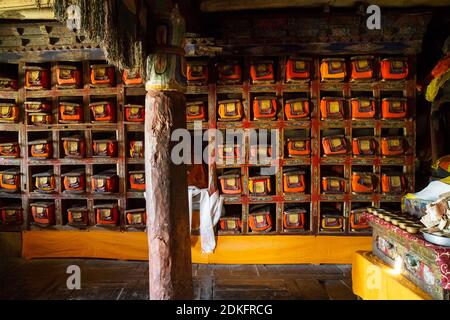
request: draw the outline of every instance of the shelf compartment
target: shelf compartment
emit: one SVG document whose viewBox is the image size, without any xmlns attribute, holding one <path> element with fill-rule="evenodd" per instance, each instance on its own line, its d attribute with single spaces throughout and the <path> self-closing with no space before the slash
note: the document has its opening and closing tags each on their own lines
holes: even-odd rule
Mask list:
<svg viewBox="0 0 450 320">
<path fill-rule="evenodd" d="M 15 165 L 13 166 L 18 166 L 22 164 L 23 159 L 19 158 L 12 158 L 14 159 L 8 158 L 0 158 L 0 165 L 3 166 L 10 166 Z"/>
<path fill-rule="evenodd" d="M 127 198 L 137 199 L 141 199 L 145 198 L 144 193 L 146 192 L 129 191 L 127 191 L 127 195 L 126 193 Z"/>
<path fill-rule="evenodd" d="M 311 121 L 307 120 L 291 120 L 287 121 L 282 121 L 280 127 L 284 127 L 286 129 L 309 129 L 311 126 Z"/>
<path fill-rule="evenodd" d="M 414 152 L 407 156 L 389 158 L 379 157 L 353 157 L 350 153 L 342 157 L 323 157 L 320 152 L 321 148 L 320 134 L 322 129 L 333 128 L 344 128 L 346 137 L 350 140 L 352 128 L 374 128 L 376 138 L 380 138 L 382 129 L 403 129 L 408 136 L 409 143 L 414 143 L 415 128 L 414 110 L 410 110 L 410 118 L 397 120 L 351 120 L 321 121 L 317 103 L 324 94 L 329 92 L 347 99 L 361 94 L 375 97 L 378 107 L 382 98 L 394 93 L 399 96 L 412 97 L 407 99 L 414 105 L 413 96 L 414 80 L 385 82 L 377 80 L 364 82 L 323 83 L 319 81 L 318 65 L 319 57 L 314 59 L 311 81 L 301 83 L 285 84 L 281 78 L 273 84 L 249 84 L 247 80 L 238 85 L 218 85 L 188 86 L 187 94 L 194 98 L 201 96 L 208 100 L 208 122 L 202 122 L 202 130 L 217 127 L 221 129 L 276 129 L 280 131 L 279 142 L 284 139 L 283 133 L 285 129 L 292 130 L 300 129 L 309 130 L 311 137 L 311 157 L 285 159 L 275 159 L 270 164 L 278 169 L 274 179 L 273 188 L 277 190 L 273 195 L 262 197 L 249 196 L 245 186 L 243 196 L 225 197 L 225 205 L 240 205 L 246 230 L 241 235 L 246 236 L 248 231 L 247 220 L 249 208 L 258 204 L 269 204 L 273 206 L 276 228 L 267 233 L 248 233 L 262 235 L 291 234 L 283 232 L 281 217 L 283 205 L 287 203 L 298 203 L 310 207 L 311 221 L 311 230 L 299 234 L 350 235 L 365 235 L 369 233 L 349 232 L 320 232 L 317 227 L 320 220 L 320 203 L 343 202 L 346 210 L 353 201 L 369 201 L 382 206 L 399 203 L 401 195 L 385 195 L 377 193 L 372 195 L 353 195 L 349 190 L 344 194 L 321 194 L 320 180 L 310 183 L 310 192 L 303 194 L 283 195 L 281 191 L 282 167 L 303 166 L 309 168 L 312 180 L 321 176 L 321 167 L 325 165 L 340 165 L 344 167 L 346 179 L 354 165 L 368 165 L 373 167 L 375 174 L 379 176 L 384 167 L 395 165 L 402 166 L 407 179 L 413 181 L 414 163 Z M 117 202 L 121 215 L 120 225 L 112 228 L 91 226 L 85 230 L 98 230 L 108 232 L 133 231 L 125 227 L 123 214 L 125 209 L 133 208 L 137 201 L 144 201 L 139 206 L 145 205 L 142 192 L 127 192 L 127 165 L 144 165 L 144 159 L 127 158 L 129 153 L 127 142 L 131 133 L 144 133 L 144 125 L 124 122 L 122 106 L 136 98 L 143 99 L 146 94 L 144 86 L 128 87 L 120 84 L 120 80 L 116 87 L 92 88 L 86 83 L 83 88 L 75 89 L 26 90 L 21 97 L 20 91 L 0 91 L 0 98 L 14 100 L 20 104 L 23 100 L 44 99 L 51 102 L 55 113 L 58 100 L 66 100 L 72 97 L 82 102 L 85 109 L 85 123 L 75 124 L 54 124 L 42 127 L 28 126 L 24 123 L 12 124 L 0 124 L 0 130 L 18 132 L 22 159 L 0 159 L 0 165 L 4 166 L 11 165 L 22 166 L 23 173 L 27 173 L 29 166 L 39 167 L 52 166 L 61 173 L 62 165 L 77 165 L 86 167 L 87 185 L 91 175 L 97 172 L 96 168 L 100 165 L 115 166 L 120 177 L 120 193 L 103 195 L 90 193 L 74 194 L 59 193 L 48 195 L 30 193 L 30 199 L 37 200 L 46 196 L 55 201 L 57 212 L 62 201 L 71 200 L 84 200 L 89 208 L 100 201 Z M 59 138 L 65 131 L 75 131 L 85 132 L 87 149 L 91 149 L 92 139 L 92 131 L 115 131 L 118 141 L 124 141 L 125 148 L 119 147 L 119 156 L 113 159 L 91 158 L 89 152 L 86 159 L 59 159 Z M 277 94 L 281 108 L 276 121 L 251 121 L 251 96 L 267 94 Z M 38 160 L 27 157 L 26 147 L 22 144 L 31 141 L 28 132 L 32 134 L 49 133 L 50 140 L 54 141 L 56 159 Z M 88 105 L 91 100 L 96 101 L 107 98 L 117 103 L 117 123 L 87 123 L 90 115 Z M 243 101 L 244 115 L 242 121 L 236 122 L 217 121 L 217 102 L 228 95 L 234 95 Z M 310 98 L 310 119 L 295 121 L 285 121 L 284 106 L 285 99 L 298 97 Z M 248 176 L 253 168 L 263 168 L 264 164 L 251 165 L 244 163 L 216 167 L 220 170 L 224 168 L 239 168 L 242 173 L 243 184 L 248 183 Z M 78 63 L 83 65 L 84 80 L 89 79 L 89 61 Z M 58 225 L 44 229 L 32 227 L 41 230 L 70 230 L 69 226 Z M 275 64 L 275 70 L 282 70 L 284 61 L 280 58 Z M 28 192 L 13 195 L 17 201 L 28 196 Z M 248 152 L 247 141 L 243 141 L 243 151 Z M 211 162 L 209 172 L 214 173 L 214 166 Z M 13 194 L 5 194 L 3 199 L 10 198 Z M 187 127 L 193 131 L 193 125 L 188 123 Z M 17 67 L 22 68 L 24 62 Z M 349 214 L 344 210 L 344 215 Z"/>
<path fill-rule="evenodd" d="M 137 86 L 135 87 L 125 87 L 125 95 L 128 96 L 146 96 L 147 92 L 144 86 Z"/>
<path fill-rule="evenodd" d="M 251 204 L 249 207 L 249 211 L 247 219 L 248 229 L 247 234 L 251 235 L 272 234 L 270 233 L 276 234 L 278 228 L 277 213 L 277 208 L 276 204 L 272 203 L 263 203 L 259 204 Z M 272 225 L 269 229 L 262 230 L 264 225 Z M 254 215 L 258 212 L 257 216 Z M 264 213 L 260 212 L 264 211 Z"/>
<path fill-rule="evenodd" d="M 5 199 L 11 198 L 16 199 L 20 199 L 25 194 L 21 192 L 13 193 L 12 192 L 10 193 L 2 191 L 0 191 L 0 198 Z"/>
<path fill-rule="evenodd" d="M 244 202 L 244 197 L 238 196 L 240 195 L 236 196 L 222 194 L 220 195 L 224 197 L 224 203 L 229 204 L 235 204 Z"/>
<path fill-rule="evenodd" d="M 286 234 L 308 234 L 311 232 L 313 224 L 313 220 L 311 216 L 310 205 L 305 203 L 289 202 L 285 202 L 283 205 L 281 216 L 282 232 Z M 292 228 L 295 224 L 300 228 Z M 295 212 L 296 209 L 299 210 L 299 214 Z M 286 212 L 291 214 L 286 215 Z M 304 212 L 300 211 L 304 210 Z"/>
<path fill-rule="evenodd" d="M 220 218 L 218 225 L 218 235 L 240 235 L 246 233 L 245 228 L 248 222 L 243 220 L 243 212 L 242 205 L 238 204 L 225 204 L 224 207 L 225 214 Z M 234 218 L 228 221 L 226 218 Z M 240 221 L 240 226 L 238 225 Z M 221 228 L 224 227 L 224 229 Z M 229 230 L 226 229 L 229 228 Z"/>
<path fill-rule="evenodd" d="M 7 90 L 0 90 L 0 99 L 4 99 L 17 100 L 19 95 L 18 92 L 19 91 Z"/>
<path fill-rule="evenodd" d="M 208 94 L 209 90 L 208 86 L 188 86 L 186 92 L 186 94 Z"/>
<path fill-rule="evenodd" d="M 285 202 L 293 201 L 298 202 L 310 202 L 311 200 L 311 195 L 309 194 L 294 194 L 290 195 L 288 194 L 284 194 L 283 198 L 282 196 L 282 201 Z"/>
</svg>

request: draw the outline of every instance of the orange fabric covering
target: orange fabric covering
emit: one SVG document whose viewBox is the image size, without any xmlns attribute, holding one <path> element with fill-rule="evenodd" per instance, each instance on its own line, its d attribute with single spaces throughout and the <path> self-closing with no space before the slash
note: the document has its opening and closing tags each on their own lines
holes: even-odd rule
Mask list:
<svg viewBox="0 0 450 320">
<path fill-rule="evenodd" d="M 434 67 L 431 73 L 431 75 L 435 78 L 439 77 L 450 69 L 450 54 L 448 54 L 448 55 L 438 61 L 437 65 Z"/>
<path fill-rule="evenodd" d="M 371 237 L 305 236 L 293 235 L 281 236 L 224 236 L 218 237 L 216 251 L 212 254 L 201 254 L 200 238 L 196 236 L 191 236 L 192 248 L 192 262 L 197 263 L 224 264 L 288 264 L 311 263 L 351 263 L 353 254 L 359 250 L 371 250 Z M 63 258 L 71 257 L 137 260 L 146 260 L 148 256 L 148 250 L 146 234 L 142 232 L 128 232 L 124 233 L 100 231 L 89 231 L 85 232 L 73 231 L 23 231 L 22 256 L 29 259 L 34 258 Z"/>
</svg>

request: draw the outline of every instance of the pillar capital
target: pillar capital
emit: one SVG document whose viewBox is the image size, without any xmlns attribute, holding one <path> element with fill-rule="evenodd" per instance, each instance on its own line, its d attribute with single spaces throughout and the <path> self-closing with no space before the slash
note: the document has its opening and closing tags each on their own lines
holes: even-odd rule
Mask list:
<svg viewBox="0 0 450 320">
<path fill-rule="evenodd" d="M 151 52 L 147 57 L 146 65 L 147 77 L 145 86 L 146 90 L 169 91 L 173 91 L 186 92 L 186 82 L 184 50 L 185 38 L 185 20 L 181 15 L 178 6 L 175 5 L 173 9 L 169 12 L 164 13 L 158 12 L 154 18 L 153 28 L 150 34 L 153 38 L 150 42 L 154 44 L 150 51 Z"/>
</svg>

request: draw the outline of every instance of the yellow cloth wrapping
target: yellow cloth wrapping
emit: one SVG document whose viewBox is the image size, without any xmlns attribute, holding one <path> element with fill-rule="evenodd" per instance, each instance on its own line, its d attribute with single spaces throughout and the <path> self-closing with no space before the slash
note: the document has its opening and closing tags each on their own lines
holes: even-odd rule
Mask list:
<svg viewBox="0 0 450 320">
<path fill-rule="evenodd" d="M 369 250 L 371 246 L 371 237 L 319 236 L 279 235 L 281 236 L 224 236 L 218 237 L 216 250 L 211 254 L 202 254 L 199 236 L 191 236 L 192 252 L 192 259 L 193 263 L 230 264 L 287 264 L 310 263 L 351 263 L 353 254 L 358 250 Z M 26 258 L 60 258 L 64 257 L 101 258 L 132 260 L 146 260 L 148 256 L 147 235 L 142 232 L 131 232 L 123 233 L 100 231 L 89 231 L 85 232 L 73 231 L 23 231 L 22 255 Z"/>
<path fill-rule="evenodd" d="M 432 102 L 434 101 L 440 89 L 450 78 L 450 70 L 447 70 L 445 73 L 438 77 L 433 79 L 427 87 L 425 93 L 425 97 L 427 101 Z"/>
<path fill-rule="evenodd" d="M 352 282 L 354 294 L 365 300 L 430 300 L 431 297 L 403 276 L 395 273 L 395 271 L 369 252 L 365 251 L 359 251 L 354 254 L 352 268 Z"/>
</svg>

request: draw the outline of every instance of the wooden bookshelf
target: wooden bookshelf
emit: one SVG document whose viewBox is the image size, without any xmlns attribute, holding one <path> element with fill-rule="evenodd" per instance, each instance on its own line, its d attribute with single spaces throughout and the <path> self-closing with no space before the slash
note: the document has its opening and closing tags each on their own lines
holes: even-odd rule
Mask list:
<svg viewBox="0 0 450 320">
<path fill-rule="evenodd" d="M 286 57 L 269 57 L 275 64 L 275 84 L 252 84 L 249 75 L 249 58 L 241 58 L 243 80 L 241 84 L 225 85 L 216 83 L 216 74 L 215 65 L 220 58 L 209 58 L 209 85 L 189 85 L 186 93 L 187 101 L 208 99 L 208 121 L 202 123 L 202 130 L 213 129 L 242 129 L 244 133 L 244 141 L 243 150 L 246 160 L 239 164 L 219 166 L 209 161 L 208 168 L 213 184 L 210 188 L 219 190 L 217 177 L 227 168 L 240 168 L 243 187 L 243 193 L 239 196 L 225 196 L 225 207 L 232 206 L 233 215 L 240 215 L 242 219 L 241 235 L 261 234 L 249 231 L 248 222 L 249 209 L 254 204 L 267 204 L 274 207 L 274 227 L 270 232 L 262 234 L 350 235 L 368 235 L 370 231 L 360 232 L 351 230 L 348 221 L 350 212 L 355 205 L 378 206 L 387 206 L 400 209 L 401 195 L 386 195 L 381 193 L 381 174 L 385 168 L 395 166 L 403 172 L 408 181 L 407 192 L 414 191 L 415 131 L 415 56 L 409 56 L 410 71 L 407 81 L 383 81 L 378 71 L 372 82 L 355 82 L 349 81 L 334 83 L 321 81 L 319 67 L 322 57 L 313 57 L 311 81 L 295 84 L 289 84 L 284 81 Z M 379 152 L 376 156 L 353 156 L 351 150 L 344 156 L 326 156 L 322 154 L 321 138 L 324 131 L 335 128 L 342 130 L 350 147 L 353 135 L 359 130 L 373 130 L 373 135 L 378 142 L 387 130 L 400 130 L 409 147 L 406 155 L 397 157 L 382 157 Z M 255 165 L 248 163 L 249 144 L 248 133 L 252 129 L 278 129 L 277 139 L 280 157 L 268 163 Z M 255 197 L 248 194 L 248 178 L 251 171 L 260 166 L 275 166 L 275 192 L 272 196 Z M 278 100 L 277 121 L 253 121 L 251 107 L 254 95 L 265 94 L 275 95 Z M 285 135 L 294 130 L 305 130 L 311 139 L 311 156 L 289 159 L 285 153 Z M 407 98 L 409 111 L 407 119 L 395 120 L 382 120 L 380 116 L 381 99 L 393 93 Z M 308 211 L 308 228 L 298 232 L 285 232 L 282 225 L 282 216 L 285 205 L 292 203 L 298 204 Z M 309 186 L 304 194 L 282 194 L 282 176 L 283 168 L 298 167 L 306 170 L 306 175 Z M 378 178 L 376 192 L 369 194 L 355 194 L 351 192 L 350 181 L 352 171 L 359 166 L 366 166 Z M 324 194 L 321 189 L 321 173 L 328 166 L 341 166 L 347 185 L 345 193 L 339 194 Z M 241 99 L 244 107 L 244 118 L 238 122 L 218 122 L 217 103 L 228 94 Z M 343 207 L 344 227 L 340 232 L 322 231 L 320 227 L 321 208 L 331 203 L 341 203 Z M 330 95 L 345 98 L 344 107 L 348 116 L 343 120 L 321 120 L 319 108 L 321 97 Z M 369 96 L 375 98 L 377 109 L 376 118 L 365 120 L 351 120 L 349 99 L 360 96 Z M 305 97 L 310 99 L 311 110 L 309 119 L 297 121 L 286 120 L 284 112 L 285 100 L 296 97 Z M 379 65 L 381 57 L 376 57 L 374 65 Z M 351 56 L 345 56 L 348 69 Z M 188 122 L 188 128 L 193 131 L 194 125 Z M 218 231 L 219 235 L 236 234 Z"/>
<path fill-rule="evenodd" d="M 35 61 L 27 61 L 16 64 L 11 68 L 17 68 L 19 87 L 17 91 L 0 91 L 0 100 L 14 101 L 20 106 L 20 119 L 18 124 L 0 124 L 0 130 L 17 133 L 17 140 L 21 146 L 20 159 L 0 159 L 0 168 L 7 166 L 13 166 L 20 167 L 21 175 L 21 192 L 13 194 L 0 192 L 0 204 L 11 204 L 5 199 L 11 199 L 15 203 L 21 203 L 24 210 L 24 225 L 19 227 L 9 227 L 0 225 L 0 231 L 17 231 L 26 229 L 39 230 L 75 230 L 79 229 L 67 225 L 67 208 L 75 204 L 79 204 L 87 207 L 89 211 L 89 226 L 81 229 L 89 229 L 111 231 L 123 231 L 128 229 L 124 213 L 126 209 L 146 207 L 143 193 L 131 192 L 128 185 L 128 171 L 133 167 L 144 168 L 144 159 L 128 159 L 128 135 L 132 132 L 143 132 L 144 124 L 127 124 L 124 120 L 124 105 L 130 101 L 144 103 L 145 95 L 144 87 L 128 87 L 122 83 L 122 75 L 116 70 L 114 87 L 97 88 L 91 87 L 89 75 L 91 63 L 99 63 L 99 61 L 70 61 L 82 69 L 82 87 L 77 89 L 61 89 L 56 87 L 56 65 L 60 62 L 56 61 L 41 63 L 51 70 L 51 90 L 27 90 L 24 86 L 24 74 L 23 67 Z M 97 173 L 101 168 L 114 168 L 119 178 L 118 192 L 113 194 L 95 194 L 90 191 L 90 179 L 93 174 Z M 53 124 L 41 126 L 29 125 L 23 103 L 30 100 L 47 100 L 52 106 Z M 40 200 L 55 202 L 55 211 L 56 225 L 42 228 L 33 224 L 29 204 Z M 117 109 L 117 121 L 113 123 L 92 123 L 90 117 L 89 103 L 101 99 L 109 99 L 114 101 Z M 96 203 L 113 202 L 117 203 L 120 213 L 120 224 L 115 227 L 104 227 L 96 226 L 95 216 L 93 207 Z M 72 134 L 74 131 L 85 137 L 86 147 L 86 158 L 75 159 L 62 157 L 61 136 Z M 61 173 L 71 168 L 84 168 L 86 173 L 86 192 L 77 194 L 63 192 Z M 97 134 L 110 134 L 118 140 L 118 152 L 116 158 L 92 157 L 92 142 Z M 59 116 L 58 109 L 59 101 L 73 101 L 83 103 L 84 123 L 59 123 Z M 45 160 L 35 159 L 29 156 L 27 142 L 43 136 L 47 137 L 53 141 L 53 158 Z M 53 169 L 56 179 L 56 192 L 47 194 L 34 191 L 32 173 Z M 61 65 L 67 61 L 60 61 Z"/>
<path fill-rule="evenodd" d="M 239 196 L 225 196 L 225 207 L 240 214 L 243 222 L 241 235 L 262 234 L 249 231 L 248 218 L 250 207 L 260 204 L 269 204 L 273 210 L 274 228 L 266 234 L 345 235 L 367 235 L 367 232 L 352 232 L 349 227 L 348 218 L 353 205 L 392 206 L 399 209 L 401 196 L 382 194 L 378 185 L 376 194 L 352 194 L 348 181 L 355 166 L 367 166 L 379 179 L 384 168 L 395 166 L 403 171 L 408 181 L 407 191 L 413 191 L 414 181 L 415 137 L 415 57 L 409 57 L 410 75 L 407 81 L 390 82 L 382 81 L 379 75 L 373 82 L 355 82 L 329 83 L 320 81 L 319 66 L 321 57 L 314 57 L 312 74 L 309 82 L 288 85 L 284 80 L 285 57 L 271 57 L 276 63 L 276 83 L 266 85 L 254 85 L 248 80 L 249 59 L 242 60 L 243 82 L 237 85 L 220 85 L 215 82 L 215 58 L 209 60 L 210 80 L 208 85 L 189 85 L 186 93 L 187 101 L 201 98 L 208 102 L 208 121 L 201 123 L 202 130 L 212 129 L 242 129 L 244 134 L 244 145 L 245 161 L 241 164 L 218 166 L 210 158 L 208 170 L 213 182 L 212 189 L 218 189 L 217 177 L 226 168 L 240 168 L 244 193 Z M 83 87 L 78 89 L 59 89 L 55 86 L 57 61 L 45 64 L 51 69 L 52 85 L 50 90 L 29 91 L 24 88 L 24 73 L 22 68 L 30 62 L 16 63 L 19 85 L 18 91 L 0 91 L 0 101 L 14 100 L 21 108 L 20 122 L 16 124 L 0 124 L 0 130 L 16 135 L 21 151 L 21 159 L 0 159 L 0 168 L 15 166 L 21 169 L 21 192 L 14 194 L 0 192 L 0 202 L 5 204 L 8 198 L 15 203 L 21 203 L 24 210 L 25 224 L 20 227 L 0 226 L 0 231 L 42 228 L 32 225 L 29 207 L 30 203 L 42 199 L 54 201 L 56 208 L 56 225 L 48 229 L 67 230 L 74 229 L 66 225 L 67 206 L 78 201 L 89 209 L 90 222 L 87 229 L 114 231 L 141 230 L 126 225 L 124 213 L 126 209 L 144 207 L 145 203 L 144 193 L 129 190 L 127 171 L 144 168 L 144 159 L 129 158 L 128 141 L 134 137 L 144 137 L 144 125 L 124 121 L 124 105 L 128 103 L 144 104 L 145 87 L 127 87 L 122 83 L 120 74 L 116 71 L 116 83 L 114 87 L 94 88 L 89 85 L 89 66 L 92 61 L 76 61 L 83 71 Z M 322 154 L 320 140 L 324 130 L 341 129 L 350 143 L 355 130 L 373 129 L 373 135 L 378 141 L 386 130 L 400 130 L 410 147 L 406 156 L 386 158 L 379 156 L 362 157 L 354 156 L 349 152 L 346 156 L 327 157 Z M 101 195 L 90 193 L 90 186 L 88 182 L 86 192 L 81 194 L 69 194 L 62 192 L 60 173 L 72 166 L 85 168 L 87 183 L 100 166 L 115 168 L 119 178 L 119 192 L 115 194 Z M 349 113 L 349 99 L 361 95 L 369 95 L 375 98 L 378 110 L 375 119 L 324 121 L 320 119 L 319 106 L 320 98 L 331 93 L 346 99 L 345 107 Z M 280 157 L 268 163 L 249 164 L 248 160 L 249 140 L 249 129 L 278 129 L 277 139 Z M 255 169 L 262 166 L 275 167 L 274 192 L 271 196 L 257 197 L 248 194 L 248 178 Z M 54 124 L 42 126 L 29 125 L 23 106 L 24 101 L 40 99 L 50 100 L 53 107 Z M 381 120 L 379 116 L 381 99 L 394 92 L 408 99 L 409 117 L 404 120 Z M 268 93 L 278 96 L 277 121 L 252 121 L 251 103 L 254 96 Z M 284 141 L 288 132 L 303 129 L 311 138 L 311 156 L 289 159 L 285 154 Z M 239 97 L 244 103 L 244 119 L 238 122 L 222 122 L 217 120 L 217 102 L 228 94 Z M 308 188 L 304 194 L 282 194 L 282 171 L 290 166 L 307 170 Z M 117 107 L 117 122 L 105 124 L 90 123 L 89 103 L 100 98 L 114 99 Z M 100 201 L 117 201 L 120 212 L 120 225 L 115 228 L 96 227 L 93 206 Z M 86 159 L 68 159 L 62 157 L 60 139 L 63 135 L 75 131 L 81 133 L 86 137 L 87 155 Z M 308 226 L 305 230 L 297 232 L 286 232 L 282 226 L 282 215 L 285 205 L 297 203 L 307 210 Z M 342 166 L 343 176 L 347 181 L 347 191 L 342 194 L 324 194 L 321 190 L 321 173 L 328 166 Z M 320 230 L 321 208 L 330 203 L 343 203 L 344 228 L 342 232 L 327 232 Z M 92 158 L 92 138 L 98 132 L 111 132 L 118 140 L 118 158 Z M 78 124 L 58 124 L 58 103 L 67 99 L 79 101 L 84 105 L 85 122 Z M 284 102 L 291 97 L 308 97 L 311 103 L 311 114 L 308 120 L 289 121 L 284 118 Z M 57 177 L 57 192 L 50 194 L 33 192 L 31 173 L 46 167 L 52 168 Z M 53 141 L 53 159 L 37 160 L 29 157 L 27 143 L 31 138 L 47 134 Z M 193 124 L 188 122 L 188 129 L 194 130 Z M 219 235 L 227 235 L 219 230 Z"/>
</svg>

